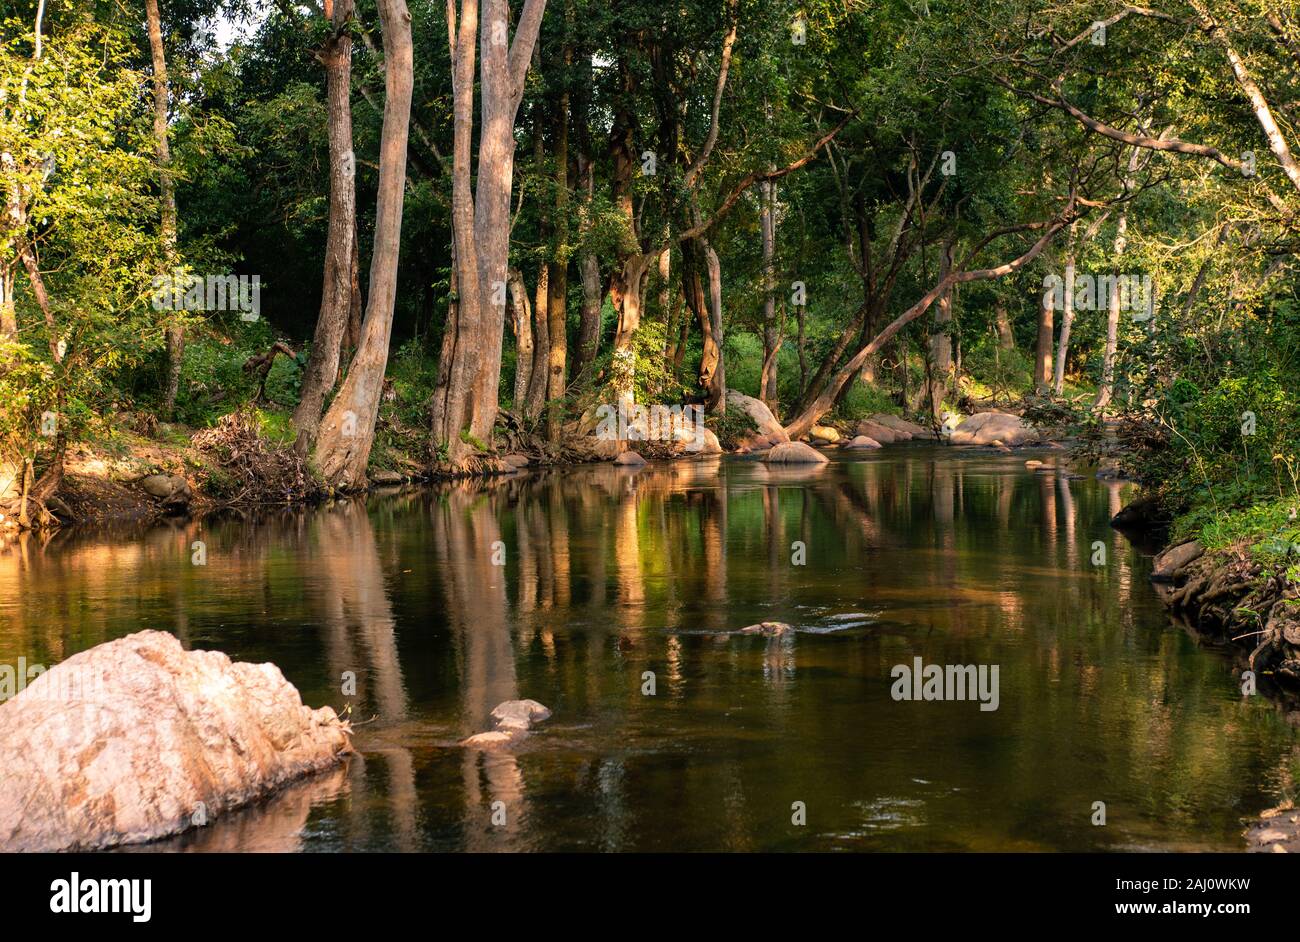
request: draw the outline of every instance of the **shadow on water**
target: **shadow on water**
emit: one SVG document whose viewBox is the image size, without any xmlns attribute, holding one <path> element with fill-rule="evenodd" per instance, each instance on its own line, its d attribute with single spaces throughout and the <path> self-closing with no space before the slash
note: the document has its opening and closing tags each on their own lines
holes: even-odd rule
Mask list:
<svg viewBox="0 0 1300 942">
<path fill-rule="evenodd" d="M 0 660 L 51 664 L 91 645 L 149 627 L 174 631 L 187 646 L 221 649 L 236 659 L 276 662 L 312 705 L 351 706 L 358 755 L 343 768 L 158 846 L 179 850 L 467 849 L 748 850 L 1088 850 L 1241 848 L 1242 819 L 1291 794 L 1298 756 L 1292 727 L 1262 698 L 1242 700 L 1230 658 L 1200 647 L 1168 621 L 1148 585 L 1149 556 L 1107 525 L 1126 497 L 1124 484 L 1026 472 L 1021 458 L 919 445 L 833 460 L 827 467 L 771 469 L 758 462 L 711 458 L 626 469 L 603 465 L 457 484 L 244 519 L 175 522 L 141 533 L 70 533 L 54 541 L 25 540 L 0 559 Z M 999 709 L 981 712 L 978 703 L 894 701 L 890 669 L 918 657 L 926 663 L 999 665 Z M 459 739 L 488 727 L 492 706 L 521 696 L 543 701 L 555 715 L 516 749 L 486 753 L 457 747 Z M 787 621 L 796 630 L 776 638 L 733 634 L 757 621 Z M 1106 802 L 1107 826 L 1091 825 L 1093 802 Z M 792 825 L 792 802 L 806 804 L 807 826 Z M 190 546 L 205 542 L 207 565 L 192 565 Z"/>
</svg>

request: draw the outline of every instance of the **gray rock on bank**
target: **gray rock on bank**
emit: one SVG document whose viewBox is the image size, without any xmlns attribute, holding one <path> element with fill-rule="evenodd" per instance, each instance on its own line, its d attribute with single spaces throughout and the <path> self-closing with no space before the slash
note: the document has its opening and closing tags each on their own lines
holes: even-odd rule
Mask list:
<svg viewBox="0 0 1300 942">
<path fill-rule="evenodd" d="M 770 410 L 762 401 L 733 390 L 728 390 L 726 396 L 727 408 L 738 410 L 748 415 L 757 428 L 758 436 L 767 438 L 775 443 L 788 442 L 789 438 L 780 422 L 775 418 Z"/>
<path fill-rule="evenodd" d="M 350 751 L 349 728 L 328 706 L 312 711 L 275 665 L 234 662 L 218 651 L 185 651 L 176 637 L 161 631 L 143 631 L 84 651 L 53 667 L 0 707 L 0 765 L 5 780 L 0 791 L 0 851 L 91 850 L 148 841 L 174 834 L 265 796 L 293 780 L 334 766 Z"/>
</svg>

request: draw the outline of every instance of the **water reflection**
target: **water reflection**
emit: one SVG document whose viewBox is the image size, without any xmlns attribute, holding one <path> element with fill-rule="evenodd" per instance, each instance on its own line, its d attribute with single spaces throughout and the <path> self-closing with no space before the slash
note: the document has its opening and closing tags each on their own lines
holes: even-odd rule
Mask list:
<svg viewBox="0 0 1300 942">
<path fill-rule="evenodd" d="M 711 458 L 629 470 L 608 465 L 520 476 L 258 516 L 171 524 L 139 533 L 80 533 L 25 539 L 0 556 L 0 659 L 52 663 L 90 645 L 146 627 L 173 629 L 185 644 L 278 663 L 311 705 L 351 706 L 359 754 L 344 770 L 166 846 L 182 849 L 760 849 L 973 850 L 1239 846 L 1240 819 L 1293 792 L 1297 757 L 1294 732 L 1266 701 L 1240 699 L 1229 659 L 1198 647 L 1168 623 L 1145 582 L 1149 563 L 1106 524 L 1125 499 L 1123 484 L 1025 471 L 1022 458 L 924 447 L 891 449 L 807 469 Z M 971 703 L 895 703 L 889 696 L 889 668 L 919 655 L 931 663 L 1001 665 L 1001 708 L 983 714 Z M 548 704 L 555 718 L 510 752 L 464 749 L 457 742 L 489 726 L 492 706 L 523 696 Z M 798 631 L 778 637 L 738 636 L 734 630 L 765 619 L 791 623 Z M 1108 827 L 1090 827 L 1091 801 L 1107 801 Z M 806 802 L 808 826 L 791 825 L 791 802 Z M 192 541 L 206 542 L 207 566 L 191 565 Z"/>
</svg>

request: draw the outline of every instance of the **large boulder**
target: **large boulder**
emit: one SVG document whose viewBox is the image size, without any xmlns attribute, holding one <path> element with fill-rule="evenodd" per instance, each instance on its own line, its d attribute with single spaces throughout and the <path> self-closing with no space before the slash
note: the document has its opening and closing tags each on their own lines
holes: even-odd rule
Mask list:
<svg viewBox="0 0 1300 942">
<path fill-rule="evenodd" d="M 711 429 L 701 428 L 698 437 L 692 444 L 687 446 L 687 450 L 697 455 L 715 455 L 722 454 L 723 450 L 716 434 Z"/>
<path fill-rule="evenodd" d="M 780 442 L 789 441 L 789 437 L 781 424 L 773 415 L 769 408 L 760 400 L 745 395 L 735 390 L 728 390 L 726 394 L 727 407 L 736 409 L 748 415 L 757 428 L 759 434 Z"/>
<path fill-rule="evenodd" d="M 1006 446 L 1017 446 L 1041 440 L 1041 436 L 1033 427 L 1026 424 L 1019 416 L 1005 413 L 985 412 L 968 417 L 954 428 L 948 440 L 953 445 L 992 445 L 996 443 Z"/>
<path fill-rule="evenodd" d="M 841 436 L 838 430 L 830 426 L 813 426 L 809 433 L 810 438 L 816 442 L 821 443 L 832 444 L 837 443 L 841 440 Z"/>
<path fill-rule="evenodd" d="M 905 441 L 911 438 L 909 433 L 901 432 L 880 423 L 870 420 L 863 420 L 857 427 L 856 431 L 857 435 L 866 436 L 875 440 L 881 444 L 890 444 L 900 441 Z"/>
<path fill-rule="evenodd" d="M 806 443 L 800 442 L 785 442 L 773 446 L 763 459 L 768 464 L 821 464 L 829 462 L 827 457 Z"/>
<path fill-rule="evenodd" d="M 0 851 L 90 850 L 148 841 L 176 833 L 265 796 L 297 778 L 332 767 L 350 752 L 349 728 L 328 706 L 312 711 L 274 665 L 234 662 L 218 651 L 185 651 L 176 637 L 161 631 L 143 631 L 78 653 L 38 677 L 14 698 L 0 706 L 0 766 L 5 772 L 0 793 Z"/>
<path fill-rule="evenodd" d="M 877 413 L 869 416 L 867 420 L 905 434 L 910 438 L 919 438 L 932 437 L 932 431 L 916 423 L 911 422 L 896 415 L 884 413 Z"/>
</svg>

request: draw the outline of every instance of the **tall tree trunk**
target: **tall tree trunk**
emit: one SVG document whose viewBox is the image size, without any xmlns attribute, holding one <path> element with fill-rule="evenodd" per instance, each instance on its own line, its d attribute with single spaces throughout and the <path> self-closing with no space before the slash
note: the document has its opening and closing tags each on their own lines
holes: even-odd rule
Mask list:
<svg viewBox="0 0 1300 942">
<path fill-rule="evenodd" d="M 338 381 L 342 341 L 350 323 L 353 298 L 353 270 L 356 217 L 353 149 L 350 102 L 352 36 L 349 30 L 353 12 L 353 0 L 325 0 L 326 14 L 333 28 L 318 55 L 326 73 L 330 170 L 330 205 L 321 304 L 309 358 L 302 383 L 300 401 L 292 416 L 297 433 L 296 450 L 303 455 L 310 453 L 319 423 L 325 397 Z"/>
<path fill-rule="evenodd" d="M 777 363 L 776 359 L 780 342 L 776 317 L 775 274 L 773 268 L 776 231 L 776 183 L 766 179 L 761 185 L 761 215 L 762 263 L 764 283 L 764 347 L 763 370 L 760 379 L 760 397 L 774 413 L 779 412 Z"/>
<path fill-rule="evenodd" d="M 584 247 L 579 251 L 579 269 L 582 285 L 582 301 L 577 342 L 571 367 L 571 375 L 577 379 L 594 362 L 599 350 L 602 304 L 602 284 L 599 261 L 594 253 L 586 245 L 591 225 L 590 208 L 594 193 L 594 173 L 590 156 L 579 153 L 578 158 L 578 187 L 582 195 L 582 213 L 580 239 Z"/>
<path fill-rule="evenodd" d="M 174 269 L 177 262 L 177 215 L 168 136 L 168 77 L 161 28 L 160 14 L 157 0 L 145 0 L 146 13 L 153 72 L 153 99 L 154 111 L 153 126 L 160 176 L 161 235 L 169 269 Z M 174 325 L 166 328 L 167 370 L 165 382 L 163 413 L 169 419 L 173 414 L 179 386 L 184 347 L 184 334 L 182 326 Z"/>
<path fill-rule="evenodd" d="M 1038 330 L 1035 351 L 1034 374 L 1034 383 L 1037 390 L 1042 393 L 1047 390 L 1051 382 L 1053 371 L 1052 351 L 1054 336 L 1054 311 L 1051 292 L 1044 290 L 1039 303 L 1038 318 Z"/>
<path fill-rule="evenodd" d="M 522 419 L 526 416 L 529 385 L 532 372 L 533 349 L 532 308 L 521 272 L 512 267 L 509 271 L 509 285 L 513 326 L 516 339 L 516 363 L 513 398 L 513 410 L 517 418 Z"/>
<path fill-rule="evenodd" d="M 1065 259 L 1062 321 L 1057 350 L 1053 386 L 1053 392 L 1058 396 L 1063 394 L 1064 376 L 1074 313 L 1075 244 L 1073 227 L 1071 227 Z"/>
<path fill-rule="evenodd" d="M 342 489 L 363 487 L 374 436 L 387 360 L 396 295 L 413 78 L 413 57 L 410 16 L 404 0 L 378 0 L 385 61 L 385 104 L 380 143 L 378 191 L 373 256 L 371 262 L 367 311 L 362 325 L 361 340 L 346 377 L 321 423 L 315 451 L 316 464 L 326 483 Z"/>
<path fill-rule="evenodd" d="M 1094 405 L 1097 410 L 1105 409 L 1113 399 L 1115 372 L 1118 348 L 1118 334 L 1120 313 L 1119 268 L 1126 245 L 1127 219 L 1127 202 L 1121 206 L 1117 221 L 1114 247 L 1115 269 L 1107 304 L 1106 336 L 1104 349 L 1102 375 Z M 1123 183 L 1125 195 L 1131 191 L 1139 164 L 1139 150 L 1133 147 Z"/>
<path fill-rule="evenodd" d="M 1015 343 L 1006 303 L 1000 298 L 995 301 L 994 309 L 999 349 L 1006 351 L 1015 350 Z"/>
<path fill-rule="evenodd" d="M 446 458 L 438 460 L 441 470 L 463 474 L 479 468 L 477 450 L 490 448 L 497 407 L 505 313 L 515 142 L 514 127 L 526 75 L 545 6 L 545 0 L 526 0 L 510 42 L 508 0 L 483 0 L 484 17 L 479 23 L 479 0 L 461 0 L 458 25 L 454 0 L 448 4 L 448 27 L 453 83 L 454 131 L 452 217 L 460 290 L 450 375 L 440 386 L 432 407 L 432 438 Z M 471 146 L 475 65 L 474 33 L 479 38 L 481 119 L 476 188 L 471 195 Z"/>
<path fill-rule="evenodd" d="M 17 337 L 17 329 L 14 286 L 14 268 L 12 263 L 0 264 L 0 340 L 11 340 Z"/>
<path fill-rule="evenodd" d="M 716 350 L 716 365 L 707 384 L 708 395 L 706 411 L 724 413 L 726 404 L 725 389 L 726 384 L 725 371 L 723 312 L 721 274 L 719 257 L 706 238 L 699 237 L 704 251 L 709 282 L 710 322 L 713 343 Z"/>
<path fill-rule="evenodd" d="M 950 289 L 938 298 L 935 308 L 934 323 L 929 345 L 929 380 L 927 394 L 931 415 L 937 423 L 941 419 L 943 400 L 948 391 L 952 375 L 952 339 L 950 331 L 953 318 L 952 307 L 952 290 Z M 946 279 L 952 264 L 952 244 L 946 244 L 941 255 L 939 278 Z"/>
<path fill-rule="evenodd" d="M 550 350 L 548 361 L 548 392 L 547 437 L 552 444 L 558 443 L 562 429 L 566 383 L 568 268 L 567 250 L 569 231 L 568 220 L 570 185 L 568 171 L 568 132 L 570 99 L 567 87 L 568 69 L 572 59 L 572 50 L 566 46 L 563 55 L 565 68 L 564 77 L 565 84 L 556 113 L 555 146 L 555 183 L 554 224 L 556 235 L 555 243 L 561 250 L 563 257 L 557 258 L 548 289 L 548 311 Z"/>
<path fill-rule="evenodd" d="M 549 316 L 549 285 L 550 265 L 544 261 L 539 265 L 538 279 L 535 288 L 533 309 L 534 315 L 534 339 L 533 362 L 525 414 L 528 421 L 536 421 L 542 414 L 548 395 L 550 351 Z"/>
</svg>

